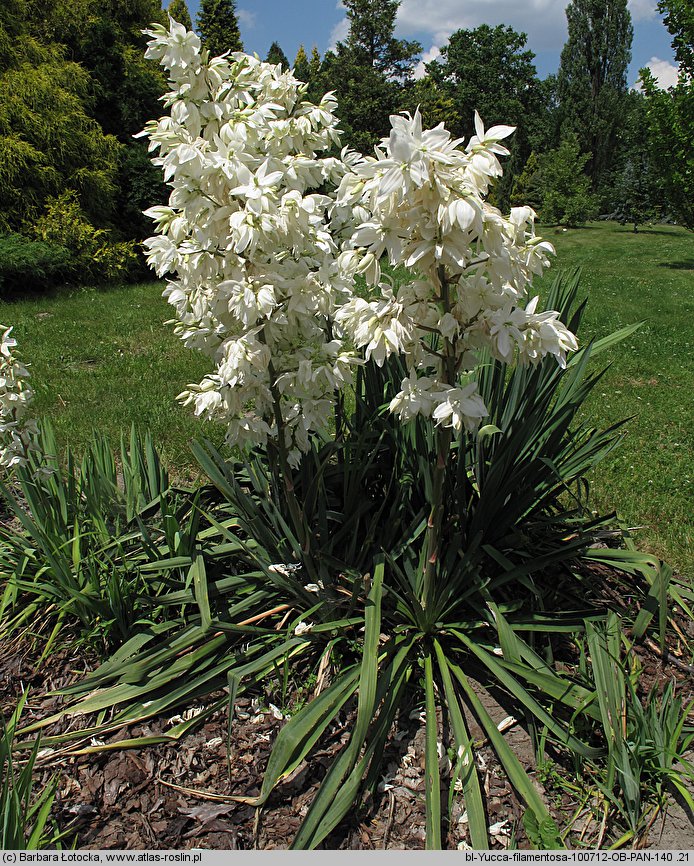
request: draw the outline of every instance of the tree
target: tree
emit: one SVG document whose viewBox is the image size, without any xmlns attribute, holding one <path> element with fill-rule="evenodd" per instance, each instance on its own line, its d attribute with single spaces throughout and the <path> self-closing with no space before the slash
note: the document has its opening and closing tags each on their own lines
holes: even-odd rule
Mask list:
<svg viewBox="0 0 694 866">
<path fill-rule="evenodd" d="M 673 37 L 672 46 L 682 74 L 690 79 L 694 78 L 694 7 L 690 0 L 661 0 L 658 4 L 658 11 L 664 15 L 664 23 Z"/>
<path fill-rule="evenodd" d="M 522 171 L 514 180 L 510 201 L 512 206 L 519 206 L 528 205 L 538 212 L 542 207 L 541 171 L 540 158 L 534 150 L 530 155 Z"/>
<path fill-rule="evenodd" d="M 436 84 L 431 75 L 427 75 L 415 81 L 406 94 L 406 109 L 412 112 L 418 107 L 423 119 L 423 123 L 426 128 L 431 128 L 443 122 L 447 129 L 455 134 L 463 126 L 463 122 L 457 111 L 456 103 L 449 90 Z"/>
<path fill-rule="evenodd" d="M 129 142 L 149 118 L 160 112 L 159 98 L 166 91 L 166 80 L 156 64 L 143 58 L 146 37 L 141 32 L 154 21 L 165 22 L 167 17 L 161 8 L 161 0 L 53 0 L 48 5 L 42 0 L 27 0 L 28 30 L 40 43 L 63 45 L 67 56 L 87 70 L 92 79 L 92 98 L 91 113 L 107 134 L 116 135 L 122 142 Z"/>
<path fill-rule="evenodd" d="M 562 137 L 571 131 L 577 135 L 582 151 L 593 154 L 586 165 L 594 190 L 606 182 L 616 154 L 618 131 L 624 116 L 625 105 L 624 98 L 627 92 L 626 74 L 631 55 L 633 28 L 626 0 L 573 0 L 566 8 L 568 27 L 568 39 L 562 51 L 557 83 Z"/>
<path fill-rule="evenodd" d="M 0 229 L 25 230 L 32 225 L 49 197 L 70 189 L 78 192 L 82 208 L 97 225 L 103 225 L 115 207 L 116 184 L 120 146 L 113 136 L 105 135 L 101 127 L 89 114 L 93 84 L 87 71 L 78 64 L 64 59 L 64 50 L 55 45 L 42 45 L 30 32 L 26 0 L 11 0 L 0 12 L 0 164 Z"/>
<path fill-rule="evenodd" d="M 176 21 L 184 26 L 188 30 L 192 30 L 193 28 L 192 22 L 189 10 L 186 4 L 185 0 L 171 0 L 167 8 L 167 13 Z"/>
<path fill-rule="evenodd" d="M 411 79 L 416 59 L 422 49 L 419 43 L 394 38 L 395 21 L 400 0 L 344 0 L 349 27 L 347 39 L 337 44 L 335 52 L 327 52 L 321 67 L 320 82 L 325 90 L 336 90 L 339 102 L 339 114 L 347 141 L 357 149 L 367 151 L 382 137 L 388 134 L 390 127 L 388 118 L 399 106 L 402 86 Z"/>
<path fill-rule="evenodd" d="M 237 17 L 235 0 L 201 0 L 200 9 L 196 18 L 198 30 L 203 46 L 209 50 L 211 56 L 218 56 L 228 51 L 244 51 Z"/>
<path fill-rule="evenodd" d="M 319 75 L 322 63 L 319 51 L 315 43 L 312 48 L 311 55 L 309 61 L 309 80 L 315 78 Z"/>
<path fill-rule="evenodd" d="M 694 230 L 694 135 L 694 12 L 688 0 L 661 0 L 658 9 L 665 14 L 665 21 L 673 37 L 673 47 L 680 65 L 677 85 L 666 91 L 659 89 L 657 83 L 649 69 L 641 69 L 641 79 L 646 97 L 646 113 L 652 154 L 661 176 L 670 212 L 685 227 Z"/>
<path fill-rule="evenodd" d="M 300 45 L 294 62 L 293 69 L 295 77 L 308 85 L 306 98 L 313 103 L 318 104 L 327 90 L 333 88 L 322 71 L 323 66 L 320 55 L 314 44 L 309 60 L 303 45 Z"/>
<path fill-rule="evenodd" d="M 664 210 L 663 183 L 653 157 L 648 135 L 648 124 L 646 98 L 633 90 L 628 97 L 628 109 L 625 121 L 624 137 L 625 141 L 620 166 L 616 176 L 614 195 L 615 205 L 615 216 L 622 224 L 631 223 L 636 233 L 638 225 L 658 219 Z"/>
<path fill-rule="evenodd" d="M 349 32 L 345 47 L 352 53 L 359 64 L 371 67 L 379 72 L 387 79 L 405 79 L 411 75 L 417 57 L 421 51 L 421 44 L 414 42 L 394 38 L 395 21 L 401 0 L 343 0 L 349 25 Z"/>
<path fill-rule="evenodd" d="M 596 201 L 590 190 L 590 179 L 585 172 L 586 165 L 590 160 L 591 154 L 581 153 L 578 138 L 574 133 L 569 133 L 557 148 L 543 155 L 539 161 L 539 177 L 528 178 L 528 183 L 535 183 L 539 190 L 540 202 L 540 217 L 545 223 L 577 226 L 596 215 Z"/>
<path fill-rule="evenodd" d="M 298 50 L 293 64 L 294 74 L 299 80 L 305 83 L 308 83 L 310 74 L 310 67 L 308 58 L 303 44 L 301 44 Z"/>
<path fill-rule="evenodd" d="M 144 142 L 133 139 L 147 121 L 161 113 L 160 97 L 166 90 L 166 81 L 157 63 L 143 58 L 146 39 L 141 31 L 154 21 L 164 22 L 168 19 L 161 7 L 161 0 L 53 0 L 48 4 L 40 0 L 26 0 L 27 30 L 42 44 L 54 44 L 89 76 L 85 109 L 107 135 L 115 137 L 122 145 L 118 150 L 118 171 L 115 183 L 117 198 L 115 205 L 101 212 L 97 225 L 103 225 L 104 219 L 124 237 L 140 239 L 146 236 L 148 225 L 141 212 L 145 206 L 163 200 L 164 189 L 156 169 L 150 164 Z M 88 209 L 90 219 L 96 216 Z"/>
<path fill-rule="evenodd" d="M 264 62 L 276 65 L 280 64 L 285 71 L 289 69 L 290 65 L 287 57 L 280 46 L 277 41 L 273 41 Z"/>
<path fill-rule="evenodd" d="M 519 125 L 526 117 L 538 83 L 533 52 L 526 48 L 527 35 L 502 25 L 494 27 L 485 24 L 470 30 L 461 29 L 452 34 L 447 45 L 442 47 L 440 57 L 426 67 L 428 74 L 437 86 L 443 89 L 452 99 L 462 126 L 452 131 L 466 138 L 474 134 L 474 110 L 478 111 L 488 127 L 498 123 Z"/>
<path fill-rule="evenodd" d="M 436 88 L 434 106 L 442 113 L 447 98 L 454 108 L 445 124 L 455 135 L 466 138 L 474 134 L 474 113 L 476 109 L 488 127 L 498 123 L 517 126 L 517 130 L 510 143 L 511 156 L 503 178 L 495 192 L 495 202 L 502 207 L 506 206 L 514 175 L 519 172 L 529 155 L 531 148 L 528 137 L 535 116 L 544 113 L 545 109 L 539 98 L 540 84 L 537 78 L 533 52 L 526 48 L 527 35 L 505 26 L 491 27 L 485 24 L 470 30 L 461 29 L 452 34 L 448 44 L 442 47 L 441 56 L 426 67 L 428 75 Z M 418 82 L 413 95 L 418 96 L 424 85 Z M 431 101 L 427 106 L 431 117 Z"/>
</svg>

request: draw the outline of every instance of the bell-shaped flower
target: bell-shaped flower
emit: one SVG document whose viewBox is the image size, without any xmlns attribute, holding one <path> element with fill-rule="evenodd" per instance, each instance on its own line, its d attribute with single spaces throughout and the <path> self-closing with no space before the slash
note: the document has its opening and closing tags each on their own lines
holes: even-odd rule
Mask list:
<svg viewBox="0 0 694 866">
<path fill-rule="evenodd" d="M 482 419 L 488 415 L 488 411 L 481 397 L 477 392 L 477 384 L 473 382 L 462 388 L 451 388 L 441 393 L 441 398 L 432 414 L 436 424 L 446 427 L 451 427 L 458 433 L 464 428 L 471 432 L 477 429 Z"/>
</svg>

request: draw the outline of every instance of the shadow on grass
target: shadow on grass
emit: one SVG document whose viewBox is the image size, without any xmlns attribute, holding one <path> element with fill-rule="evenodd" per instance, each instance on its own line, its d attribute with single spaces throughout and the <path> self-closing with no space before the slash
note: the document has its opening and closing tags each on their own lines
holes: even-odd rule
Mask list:
<svg viewBox="0 0 694 866">
<path fill-rule="evenodd" d="M 677 236 L 677 230 L 683 227 L 672 225 L 659 227 L 639 224 L 636 233 L 633 229 L 633 224 L 620 225 L 612 221 L 599 221 L 588 224 L 573 226 L 564 226 L 556 224 L 537 223 L 536 227 L 547 233 L 561 234 L 565 233 L 577 233 L 608 232 L 612 235 L 625 236 L 653 236 L 657 235 L 669 237 Z"/>
<path fill-rule="evenodd" d="M 659 263 L 658 267 L 665 267 L 670 269 L 681 270 L 694 270 L 694 260 L 687 260 L 689 261 L 671 262 L 663 262 Z"/>
<path fill-rule="evenodd" d="M 156 276 L 150 272 L 140 278 L 124 281 L 118 281 L 89 284 L 81 284 L 65 283 L 43 287 L 29 286 L 20 290 L 16 289 L 5 292 L 0 292 L 0 303 L 9 305 L 28 301 L 43 300 L 51 300 L 63 298 L 70 298 L 81 295 L 98 294 L 108 294 L 129 289 L 132 285 L 155 284 L 160 283 L 164 285 L 162 281 L 157 280 Z"/>
</svg>

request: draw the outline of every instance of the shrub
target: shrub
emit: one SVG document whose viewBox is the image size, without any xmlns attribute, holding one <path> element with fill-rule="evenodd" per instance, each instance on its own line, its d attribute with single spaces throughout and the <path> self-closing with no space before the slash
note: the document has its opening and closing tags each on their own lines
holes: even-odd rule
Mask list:
<svg viewBox="0 0 694 866">
<path fill-rule="evenodd" d="M 67 189 L 77 190 L 86 213 L 93 219 L 108 218 L 114 211 L 119 144 L 115 137 L 105 134 L 99 125 L 88 113 L 91 84 L 89 74 L 79 64 L 62 61 L 59 50 L 48 49 L 43 61 L 19 62 L 16 68 L 0 69 L 0 230 L 24 230 L 37 218 L 49 197 Z M 26 32 L 14 38 L 13 45 L 21 49 L 33 42 Z"/>
<path fill-rule="evenodd" d="M 115 242 L 110 239 L 109 232 L 103 229 L 96 229 L 86 218 L 82 212 L 75 191 L 68 190 L 56 198 L 48 200 L 44 214 L 39 218 L 34 227 L 34 233 L 39 240 L 66 248 L 71 253 L 70 278 L 81 283 L 92 282 L 107 282 L 119 279 L 126 279 L 138 265 L 137 246 L 134 242 Z"/>
<path fill-rule="evenodd" d="M 466 718 L 476 715 L 527 810 L 525 824 L 543 826 L 544 845 L 561 847 L 557 829 L 528 775 L 497 730 L 469 677 L 507 690 L 546 732 L 554 747 L 600 763 L 603 751 L 596 744 L 596 689 L 590 673 L 556 671 L 550 663 L 552 633 L 581 636 L 587 620 L 600 621 L 602 609 L 576 611 L 566 598 L 582 592 L 578 562 L 606 525 L 592 514 L 585 499 L 585 475 L 617 441 L 617 430 L 597 431 L 575 420 L 600 374 L 587 375 L 588 357 L 615 342 L 612 337 L 577 354 L 563 370 L 549 357 L 538 366 L 511 370 L 507 364 L 487 358 L 479 384 L 490 411 L 489 425 L 478 433 L 461 429 L 452 440 L 442 498 L 449 504 L 443 545 L 427 604 L 423 606 L 424 544 L 437 461 L 436 431 L 420 416 L 404 425 L 394 424 L 383 410 L 383 397 L 398 387 L 404 372 L 400 358 L 365 367 L 355 386 L 354 410 L 346 414 L 341 438 L 322 445 L 315 440 L 293 476 L 298 513 L 290 505 L 282 480 L 261 450 L 242 462 L 229 462 L 208 445 L 195 445 L 196 456 L 221 495 L 203 509 L 206 526 L 180 555 L 153 559 L 145 569 L 169 588 L 164 620 L 145 635 L 135 634 L 114 657 L 75 687 L 69 712 L 91 712 L 120 703 L 116 720 L 90 732 L 99 737 L 113 726 L 167 711 L 228 686 L 232 709 L 236 696 L 286 671 L 315 669 L 321 658 L 338 659 L 330 685 L 296 712 L 279 734 L 258 796 L 237 792 L 236 799 L 262 807 L 276 786 L 304 760 L 341 711 L 355 712 L 351 737 L 335 758 L 291 847 L 314 848 L 383 775 L 383 749 L 390 733 L 412 706 L 426 708 L 427 847 L 442 845 L 440 786 L 461 781 L 473 847 L 488 846 L 483 794 L 476 772 L 475 747 Z M 570 328 L 577 328 L 581 311 L 572 314 L 577 286 L 575 279 L 556 282 L 550 300 Z M 459 757 L 448 781 L 439 775 L 439 741 Z M 439 709 L 450 719 L 450 732 L 442 732 L 437 721 Z M 199 719 L 227 703 L 225 697 L 209 705 Z M 176 738 L 193 724 L 188 722 L 170 734 Z"/>
<path fill-rule="evenodd" d="M 539 173 L 540 213 L 541 218 L 545 223 L 573 226 L 580 225 L 597 215 L 597 204 L 595 198 L 590 191 L 590 180 L 583 170 L 592 155 L 581 153 L 577 136 L 571 133 L 562 141 L 559 147 L 541 156 Z"/>
<path fill-rule="evenodd" d="M 22 292 L 42 290 L 54 285 L 65 279 L 70 270 L 71 257 L 67 247 L 54 243 L 31 239 L 16 233 L 0 235 L 0 297 L 8 297 Z"/>
</svg>

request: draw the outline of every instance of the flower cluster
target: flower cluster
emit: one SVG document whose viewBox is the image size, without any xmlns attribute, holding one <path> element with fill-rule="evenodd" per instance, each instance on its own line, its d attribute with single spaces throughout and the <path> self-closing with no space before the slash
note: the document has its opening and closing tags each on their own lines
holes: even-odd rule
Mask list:
<svg viewBox="0 0 694 866">
<path fill-rule="evenodd" d="M 29 409 L 33 400 L 34 394 L 28 382 L 29 373 L 26 367 L 17 357 L 15 353 L 17 342 L 11 335 L 12 328 L 0 326 L 2 333 L 0 345 L 0 467 L 7 469 L 26 464 L 29 451 L 35 448 L 36 421 L 29 415 Z"/>
<path fill-rule="evenodd" d="M 337 315 L 338 322 L 378 365 L 392 353 L 404 354 L 410 370 L 390 408 L 406 421 L 419 412 L 446 427 L 474 429 L 487 411 L 472 382 L 460 388 L 460 379 L 474 371 L 477 350 L 487 348 L 493 356 L 506 362 L 536 363 L 550 352 L 564 366 L 567 352 L 578 348 L 574 337 L 553 312 L 536 313 L 537 297 L 527 302 L 527 289 L 534 275 L 541 273 L 553 248 L 533 234 L 534 211 L 527 207 L 513 208 L 508 218 L 484 200 L 491 183 L 502 174 L 498 156 L 509 153 L 500 142 L 514 131 L 512 127 L 497 126 L 485 131 L 479 116 L 475 116 L 476 133 L 464 150 L 460 140 L 453 140 L 443 126 L 423 131 L 420 114 L 393 117 L 390 138 L 383 140 L 374 157 L 362 157 L 343 178 L 337 199 L 340 207 L 352 207 L 361 216 L 342 258 L 343 267 L 364 273 L 371 285 L 379 287 L 381 298 L 368 302 L 356 297 L 342 306 Z M 384 253 L 393 265 L 404 264 L 417 277 L 395 291 L 382 275 L 379 262 Z"/>
<path fill-rule="evenodd" d="M 339 144 L 334 98 L 328 93 L 318 106 L 304 100 L 306 88 L 288 72 L 240 53 L 210 59 L 197 36 L 171 20 L 169 29 L 153 26 L 146 56 L 159 60 L 168 71 L 172 89 L 165 99 L 171 113 L 144 130 L 172 191 L 168 206 L 150 209 L 159 234 L 147 242 L 149 260 L 160 276 L 171 275 L 165 294 L 176 310 L 178 335 L 214 360 L 215 371 L 180 396 L 202 416 L 225 422 L 230 444 L 261 444 L 278 440 L 295 465 L 308 446 L 311 432 L 328 429 L 336 392 L 348 386 L 358 350 L 379 365 L 392 353 L 404 354 L 410 372 L 389 407 L 404 421 L 422 413 L 444 427 L 474 429 L 487 412 L 472 377 L 479 349 L 486 349 L 500 360 L 534 364 L 550 353 L 563 365 L 577 342 L 554 312 L 536 313 L 537 299 L 528 300 L 528 286 L 547 264 L 552 247 L 534 235 L 532 209 L 515 207 L 507 218 L 484 200 L 491 184 L 502 174 L 498 157 L 509 153 L 501 143 L 514 129 L 498 125 L 486 131 L 476 115 L 476 134 L 465 147 L 441 126 L 423 131 L 420 114 L 391 117 L 392 132 L 370 158 L 343 150 L 339 158 L 327 154 Z M 414 279 L 395 290 L 379 265 L 383 256 L 411 270 Z M 381 296 L 370 301 L 352 294 L 355 275 L 362 274 Z"/>
<path fill-rule="evenodd" d="M 158 26 L 149 31 L 148 57 L 158 59 L 168 70 L 172 89 L 165 99 L 171 115 L 149 124 L 145 131 L 166 179 L 173 188 L 168 206 L 150 209 L 160 235 L 147 241 L 149 261 L 160 275 L 173 274 L 165 293 L 177 314 L 176 330 L 188 346 L 201 350 L 213 360 L 216 370 L 180 396 L 202 416 L 227 423 L 229 444 L 262 444 L 277 437 L 281 425 L 290 461 L 296 463 L 308 446 L 310 432 L 328 429 L 337 391 L 350 382 L 353 353 L 346 352 L 332 327 L 335 311 L 350 294 L 350 283 L 338 264 L 339 249 L 330 226 L 332 200 L 324 191 L 336 185 L 347 169 L 342 160 L 324 154 L 338 143 L 334 99 L 329 93 L 318 106 L 304 100 L 305 87 L 289 73 L 241 53 L 209 60 L 195 35 L 172 21 L 169 30 Z"/>
</svg>

